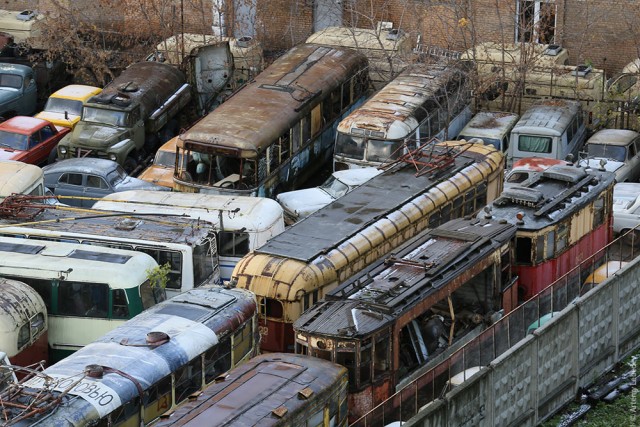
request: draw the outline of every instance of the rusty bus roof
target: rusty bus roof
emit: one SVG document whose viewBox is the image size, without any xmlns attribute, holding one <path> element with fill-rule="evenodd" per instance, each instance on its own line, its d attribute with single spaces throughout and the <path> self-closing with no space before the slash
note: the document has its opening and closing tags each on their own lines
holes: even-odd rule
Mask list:
<svg viewBox="0 0 640 427">
<path fill-rule="evenodd" d="M 346 386 L 347 372 L 343 366 L 318 358 L 292 354 L 273 353 L 258 356 L 230 371 L 225 379 L 208 387 L 202 394 L 178 408 L 169 417 L 158 422 L 156 427 L 181 426 L 198 427 L 238 425 L 263 427 L 282 424 L 282 417 L 289 421 L 285 425 L 298 425 L 296 421 L 304 421 L 312 414 L 303 412 L 310 407 L 310 400 L 333 393 L 337 387 Z"/>
<path fill-rule="evenodd" d="M 455 279 L 468 271 L 472 266 L 479 265 L 488 258 L 494 260 L 492 254 L 515 237 L 516 227 L 504 221 L 499 222 L 482 219 L 456 219 L 420 235 L 397 251 L 395 255 L 373 265 L 329 293 L 323 302 L 318 303 L 304 313 L 294 324 L 294 330 L 312 334 L 349 337 L 366 336 L 384 327 L 412 307 L 428 299 L 434 304 L 456 290 L 446 286 Z M 482 265 L 482 271 L 487 267 Z"/>
<path fill-rule="evenodd" d="M 103 240 L 113 238 L 118 241 L 127 240 L 141 240 L 149 242 L 160 242 L 183 243 L 195 245 L 201 242 L 210 232 L 212 226 L 209 222 L 173 215 L 154 215 L 138 214 L 93 210 L 76 210 L 46 209 L 33 220 L 28 222 L 20 219 L 0 218 L 0 234 L 38 236 L 53 235 L 70 238 L 76 236 L 85 240 L 96 238 Z"/>
<path fill-rule="evenodd" d="M 171 299 L 155 305 L 59 362 L 45 369 L 44 374 L 27 381 L 20 386 L 20 390 L 38 391 L 42 395 L 60 397 L 60 405 L 48 405 L 49 411 L 33 411 L 32 416 L 12 425 L 24 426 L 29 425 L 55 426 L 66 425 L 72 419 L 86 422 L 95 421 L 113 411 L 115 402 L 126 403 L 138 397 L 139 393 L 136 384 L 144 390 L 159 382 L 177 368 L 198 356 L 205 350 L 216 345 L 221 338 L 236 330 L 238 326 L 254 317 L 257 309 L 254 295 L 245 290 L 211 286 L 192 289 Z M 101 378 L 82 379 L 87 366 L 95 364 L 109 368 Z M 103 401 L 114 402 L 110 405 L 101 405 L 97 397 L 93 398 L 80 390 L 91 384 L 102 391 Z M 167 341 L 158 345 L 149 345 L 147 339 L 149 334 L 166 333 Z M 20 409 L 13 414 L 20 416 L 25 413 Z M 17 400 L 21 395 L 17 393 L 11 396 Z M 50 379 L 47 384 L 41 379 L 46 377 Z M 120 373 L 127 375 L 129 379 L 125 379 Z M 70 388 L 76 381 L 78 385 Z M 33 399 L 34 395 L 26 397 Z"/>
<path fill-rule="evenodd" d="M 337 131 L 349 134 L 355 128 L 385 133 L 384 138 L 393 139 L 404 137 L 414 129 L 420 121 L 416 116 L 424 116 L 426 102 L 433 103 L 440 97 L 446 97 L 451 83 L 456 81 L 458 86 L 462 84 L 466 78 L 466 74 L 461 66 L 450 63 L 443 62 L 435 64 L 428 64 L 414 65 L 406 69 L 394 79 L 341 121 Z M 406 123 L 407 128 L 402 134 L 396 135 L 389 134 L 394 123 Z M 409 123 L 410 118 L 414 120 L 413 125 Z"/>
<path fill-rule="evenodd" d="M 302 44 L 294 47 L 268 67 L 251 82 L 225 102 L 194 125 L 179 137 L 178 146 L 184 147 L 185 142 L 196 145 L 230 147 L 255 156 L 300 120 L 301 112 L 317 95 L 330 93 L 348 79 L 359 71 L 366 72 L 367 61 L 363 54 L 349 48 L 331 47 L 309 44 Z"/>
<path fill-rule="evenodd" d="M 611 172 L 588 169 L 582 167 L 562 165 L 553 165 L 523 182 L 509 187 L 487 208 L 490 212 L 485 211 L 478 214 L 484 216 L 517 224 L 519 230 L 539 230 L 570 216 L 601 195 L 605 189 L 614 185 L 615 179 L 615 173 Z M 519 212 L 525 216 L 520 223 L 516 217 Z"/>
<path fill-rule="evenodd" d="M 341 243 L 370 224 L 411 201 L 419 195 L 426 193 L 443 180 L 484 159 L 485 155 L 468 150 L 453 158 L 454 162 L 435 176 L 427 175 L 417 176 L 414 164 L 401 165 L 398 169 L 390 169 L 372 179 L 290 227 L 280 234 L 270 239 L 266 244 L 255 250 L 256 253 L 280 256 L 307 262 L 333 249 L 338 248 Z M 435 144 L 435 153 L 444 153 L 443 146 Z M 457 142 L 458 146 L 466 144 Z"/>
</svg>

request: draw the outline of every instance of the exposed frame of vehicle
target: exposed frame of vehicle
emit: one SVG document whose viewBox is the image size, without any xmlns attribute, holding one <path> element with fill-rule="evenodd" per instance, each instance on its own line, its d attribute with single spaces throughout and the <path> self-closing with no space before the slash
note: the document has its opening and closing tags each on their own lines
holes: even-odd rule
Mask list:
<svg viewBox="0 0 640 427">
<path fill-rule="evenodd" d="M 395 254 L 375 264 L 327 294 L 324 301 L 318 303 L 308 310 L 295 322 L 296 352 L 333 361 L 347 367 L 349 374 L 349 419 L 354 421 L 393 394 L 398 386 L 419 368 L 447 352 L 451 345 L 469 333 L 481 331 L 491 316 L 503 309 L 506 314 L 517 305 L 517 277 L 511 278 L 511 267 L 516 227 L 509 223 L 476 219 L 460 219 L 450 221 L 417 237 Z"/>
</svg>

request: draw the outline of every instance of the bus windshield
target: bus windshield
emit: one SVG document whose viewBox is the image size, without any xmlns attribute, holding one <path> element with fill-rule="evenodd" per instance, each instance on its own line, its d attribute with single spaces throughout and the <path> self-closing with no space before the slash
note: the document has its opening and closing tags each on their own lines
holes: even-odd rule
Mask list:
<svg viewBox="0 0 640 427">
<path fill-rule="evenodd" d="M 102 124 L 114 126 L 126 126 L 127 122 L 127 113 L 120 111 L 116 111 L 91 107 L 85 107 L 83 110 L 83 115 L 82 120 L 86 122 Z"/>
<path fill-rule="evenodd" d="M 374 162 L 383 162 L 397 159 L 401 153 L 399 141 L 370 140 L 367 141 L 367 151 L 366 160 Z"/>
<path fill-rule="evenodd" d="M 363 142 L 363 138 L 353 137 L 350 135 L 342 133 L 338 133 L 336 139 L 335 152 L 336 154 L 355 159 L 364 159 L 365 146 Z"/>
<path fill-rule="evenodd" d="M 214 271 L 214 259 L 213 254 L 215 250 L 215 240 L 207 240 L 197 245 L 193 250 L 194 287 L 196 287 L 203 284 L 210 278 Z"/>
</svg>

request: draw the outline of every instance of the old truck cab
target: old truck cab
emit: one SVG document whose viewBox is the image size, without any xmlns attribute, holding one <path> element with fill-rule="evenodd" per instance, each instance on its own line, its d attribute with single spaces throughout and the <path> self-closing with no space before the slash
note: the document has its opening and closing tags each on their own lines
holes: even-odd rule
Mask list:
<svg viewBox="0 0 640 427">
<path fill-rule="evenodd" d="M 31 115 L 34 111 L 36 107 L 37 97 L 37 88 L 33 69 L 28 66 L 16 64 L 0 63 L 0 115 L 4 118 L 12 117 L 16 115 Z"/>
</svg>

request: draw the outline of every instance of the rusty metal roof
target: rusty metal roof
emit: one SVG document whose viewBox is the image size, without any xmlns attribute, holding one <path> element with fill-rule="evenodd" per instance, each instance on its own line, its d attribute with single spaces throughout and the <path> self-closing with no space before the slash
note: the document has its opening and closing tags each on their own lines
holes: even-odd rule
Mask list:
<svg viewBox="0 0 640 427">
<path fill-rule="evenodd" d="M 69 237 L 74 236 L 89 241 L 93 238 L 105 239 L 114 238 L 118 240 L 140 240 L 150 242 L 161 242 L 184 243 L 195 245 L 208 235 L 213 225 L 205 221 L 174 215 L 154 215 L 138 214 L 93 210 L 76 210 L 46 209 L 32 221 L 26 223 L 25 220 L 5 218 L 0 219 L 0 235 L 21 235 L 34 236 L 50 234 Z"/>
<path fill-rule="evenodd" d="M 478 160 L 478 157 L 466 152 L 454 158 L 452 166 L 436 175 L 415 176 L 416 170 L 412 165 L 404 164 L 398 169 L 391 169 L 377 176 L 304 219 L 296 223 L 255 251 L 257 253 L 275 255 L 307 262 L 321 254 L 337 247 L 339 243 L 347 239 L 369 224 L 395 210 L 417 196 L 427 192 L 435 185 Z"/>
<path fill-rule="evenodd" d="M 202 144 L 229 146 L 252 152 L 260 152 L 300 120 L 302 110 L 317 96 L 328 94 L 360 71 L 366 73 L 367 61 L 363 54 L 348 48 L 330 47 L 311 44 L 302 44 L 293 48 L 267 68 L 238 92 L 180 136 L 178 142 L 179 147 L 184 141 Z"/>
<path fill-rule="evenodd" d="M 447 92 L 453 83 L 457 87 L 465 82 L 466 74 L 461 66 L 445 63 L 425 64 L 414 65 L 406 69 L 393 80 L 371 97 L 361 106 L 340 122 L 338 130 L 343 133 L 350 133 L 352 128 L 372 129 L 377 131 L 386 132 L 391 124 L 397 121 L 404 122 L 410 118 L 425 117 L 425 108 L 432 108 L 433 104 L 446 101 Z"/>
<path fill-rule="evenodd" d="M 365 336 L 386 326 L 401 314 L 432 295 L 435 303 L 442 298 L 442 292 L 447 295 L 452 291 L 446 288 L 449 283 L 515 237 L 516 227 L 510 223 L 477 219 L 456 219 L 420 235 L 397 251 L 395 255 L 373 265 L 329 293 L 324 300 L 308 310 L 295 322 L 293 329 L 315 335 L 324 335 L 348 337 Z"/>
<path fill-rule="evenodd" d="M 209 386 L 201 395 L 177 409 L 169 418 L 159 421 L 155 427 L 181 426 L 200 427 L 236 425 L 261 427 L 281 424 L 283 420 L 304 419 L 303 411 L 310 406 L 308 398 L 333 391 L 339 385 L 346 385 L 346 368 L 321 359 L 301 355 L 273 353 L 258 356 L 230 371 L 224 381 Z"/>
</svg>

